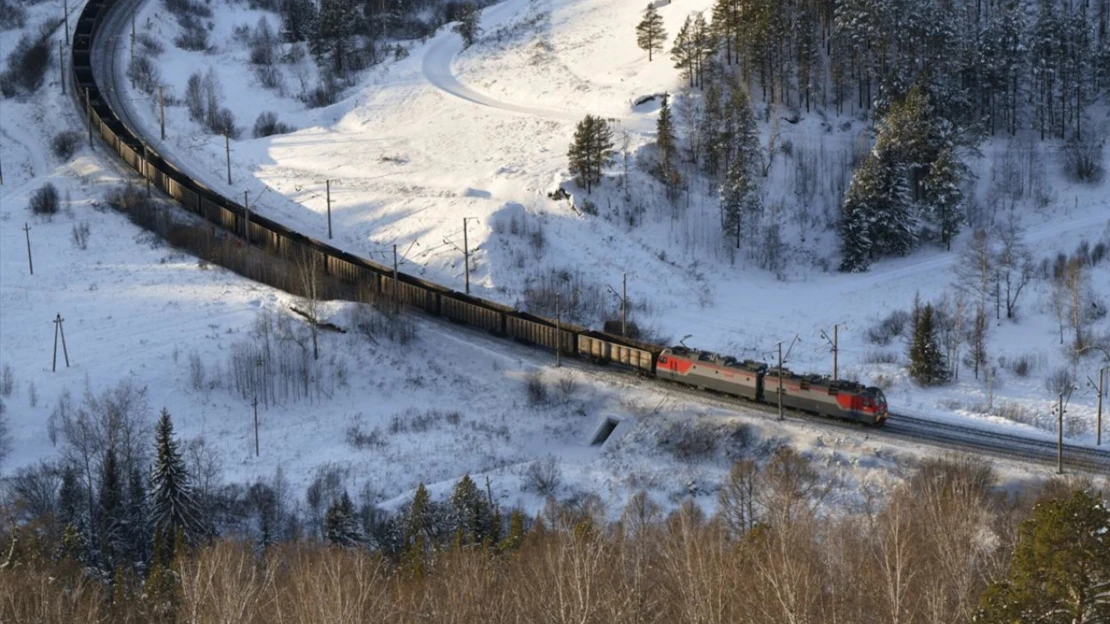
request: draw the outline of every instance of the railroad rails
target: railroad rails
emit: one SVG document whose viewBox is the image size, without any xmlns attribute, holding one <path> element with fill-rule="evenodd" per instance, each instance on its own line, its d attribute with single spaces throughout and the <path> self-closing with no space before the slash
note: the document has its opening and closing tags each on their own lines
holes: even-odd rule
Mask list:
<svg viewBox="0 0 1110 624">
<path fill-rule="evenodd" d="M 113 107 L 109 95 L 97 82 L 93 62 L 95 39 L 119 0 L 89 0 L 78 18 L 73 37 L 71 65 L 76 103 L 87 119 L 90 144 L 94 133 L 132 169 L 187 210 L 258 250 L 293 263 L 310 256 L 323 275 L 346 286 L 344 298 L 365 302 L 383 299 L 498 336 L 603 363 L 612 363 L 655 378 L 661 354 L 670 359 L 688 357 L 677 351 L 554 320 L 458 292 L 346 252 L 248 210 L 236 202 L 212 190 L 168 161 L 138 133 L 138 125 L 129 128 Z M 1009 435 L 891 414 L 886 435 L 936 443 L 947 447 L 1043 462 L 1055 457 L 1055 447 L 1050 443 Z M 827 393 L 829 406 L 839 404 L 853 413 L 824 413 L 879 425 L 886 417 L 885 399 L 879 407 L 872 391 L 853 384 L 821 381 L 828 378 L 801 377 L 772 369 L 760 374 L 772 374 L 780 390 L 767 382 L 754 397 L 765 405 L 776 401 L 784 385 L 776 380 L 783 378 L 806 397 Z M 1068 465 L 1110 472 L 1110 452 L 1085 447 L 1067 446 Z M 699 375 L 730 375 L 731 359 L 709 354 L 710 358 L 692 362 L 706 372 Z M 703 389 L 691 392 L 705 397 L 705 389 L 740 395 L 703 378 L 674 379 Z M 286 286 L 268 273 L 251 277 L 280 289 Z M 871 412 L 863 414 L 859 398 L 870 397 L 861 404 Z M 110 75 L 115 79 L 114 50 Z"/>
</svg>

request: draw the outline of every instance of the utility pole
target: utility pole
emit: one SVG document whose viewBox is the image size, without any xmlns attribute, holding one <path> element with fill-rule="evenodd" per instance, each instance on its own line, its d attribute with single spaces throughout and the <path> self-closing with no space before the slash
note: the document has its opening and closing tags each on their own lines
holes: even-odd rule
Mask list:
<svg viewBox="0 0 1110 624">
<path fill-rule="evenodd" d="M 259 455 L 259 431 L 258 412 L 257 408 L 258 404 L 257 396 L 255 395 L 252 401 L 252 405 L 254 412 L 254 427 L 256 454 L 257 458 Z"/>
<path fill-rule="evenodd" d="M 1102 367 L 1099 371 L 1098 397 L 1097 408 L 1096 431 L 1096 446 L 1101 446 L 1102 428 L 1102 407 L 1104 392 L 1104 379 L 1108 370 L 1108 367 Z"/>
<path fill-rule="evenodd" d="M 63 0 L 63 19 L 64 23 L 65 43 L 66 47 L 70 44 L 68 27 L 68 0 Z"/>
<path fill-rule="evenodd" d="M 59 40 L 59 67 L 61 88 L 64 96 L 66 93 L 65 70 L 64 44 Z"/>
<path fill-rule="evenodd" d="M 622 290 L 621 303 L 622 325 L 622 337 L 628 337 L 627 328 L 627 273 L 622 273 Z"/>
<path fill-rule="evenodd" d="M 135 46 L 136 37 L 135 30 L 135 14 L 133 10 L 131 17 L 130 52 L 130 58 L 128 72 L 130 74 L 131 88 L 135 89 L 135 73 L 133 70 L 134 66 Z"/>
<path fill-rule="evenodd" d="M 330 186 L 330 178 L 326 182 L 326 191 L 327 213 L 328 235 L 329 240 L 332 239 L 332 228 L 331 209 Z"/>
<path fill-rule="evenodd" d="M 834 334 L 831 341 L 823 329 L 820 334 L 830 343 L 833 356 L 833 381 L 838 381 L 838 324 L 834 324 Z"/>
<path fill-rule="evenodd" d="M 244 189 L 243 195 L 244 199 L 245 221 L 244 236 L 248 245 L 250 245 L 250 232 L 249 230 L 250 222 L 249 193 L 250 192 Z"/>
<path fill-rule="evenodd" d="M 468 231 L 467 226 L 469 220 L 477 220 L 477 217 L 464 217 L 463 221 L 464 231 L 464 246 L 463 250 L 464 256 L 465 284 L 465 293 L 470 294 L 469 281 L 469 260 L 468 237 Z"/>
<path fill-rule="evenodd" d="M 781 340 L 778 344 L 778 369 L 777 373 L 778 379 L 778 420 L 784 420 L 783 405 L 783 368 L 782 345 Z"/>
<path fill-rule="evenodd" d="M 33 266 L 31 248 L 29 237 L 29 231 L 30 229 L 29 224 L 25 223 L 25 227 L 22 229 L 25 231 L 26 237 L 28 257 L 30 275 L 34 276 L 33 275 Z"/>
<path fill-rule="evenodd" d="M 67 368 L 70 366 L 68 358 L 68 352 L 66 346 L 64 335 L 64 329 L 62 325 L 64 321 L 59 312 L 54 320 L 55 330 L 53 356 L 52 372 L 56 372 L 56 355 L 59 332 L 61 337 L 66 366 Z"/>
<path fill-rule="evenodd" d="M 143 146 L 143 155 L 142 174 L 146 182 L 146 190 L 148 199 L 152 197 L 150 176 L 145 172 L 149 162 L 146 143 L 144 141 Z"/>
<path fill-rule="evenodd" d="M 561 367 L 561 342 L 562 336 L 560 314 L 560 296 L 558 292 L 556 292 L 555 297 L 556 330 L 556 367 Z"/>
<path fill-rule="evenodd" d="M 393 244 L 393 286 L 394 312 L 399 314 L 398 281 L 398 268 L 397 249 L 397 245 Z"/>
<path fill-rule="evenodd" d="M 1063 418 L 1064 410 L 1063 393 L 1058 394 L 1058 407 L 1057 411 L 1058 419 L 1058 437 L 1057 470 L 1058 474 L 1063 474 Z"/>
<path fill-rule="evenodd" d="M 88 132 L 88 139 L 90 150 L 93 148 L 92 115 L 90 100 L 89 90 L 86 86 L 85 91 L 85 104 L 87 113 L 86 117 Z"/>
<path fill-rule="evenodd" d="M 159 85 L 158 89 L 160 124 L 160 130 L 161 140 L 165 140 L 166 137 L 165 130 L 164 97 L 163 96 L 163 86 Z"/>
<path fill-rule="evenodd" d="M 228 186 L 232 184 L 231 172 L 230 153 L 229 135 L 226 131 L 224 134 L 225 138 L 225 147 L 227 167 L 227 180 Z"/>
</svg>

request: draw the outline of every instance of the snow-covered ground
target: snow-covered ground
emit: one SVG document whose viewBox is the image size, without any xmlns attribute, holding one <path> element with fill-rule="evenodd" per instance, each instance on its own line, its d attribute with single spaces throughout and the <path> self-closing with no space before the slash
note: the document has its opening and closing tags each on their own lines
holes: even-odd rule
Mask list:
<svg viewBox="0 0 1110 624">
<path fill-rule="evenodd" d="M 954 254 L 923 250 L 906 259 L 882 261 L 863 276 L 825 272 L 810 261 L 835 248 L 835 232 L 794 228 L 793 265 L 779 278 L 727 253 L 718 240 L 715 204 L 696 189 L 673 208 L 641 174 L 632 176 L 634 205 L 643 207 L 643 223 L 628 228 L 622 195 L 609 180 L 595 198 L 601 214 L 592 217 L 545 195 L 567 180 L 566 153 L 575 122 L 588 112 L 615 119 L 628 135 L 632 158 L 653 140 L 655 106 L 632 106 L 637 96 L 679 89 L 682 81 L 665 58 L 649 63 L 632 36 L 640 5 L 609 0 L 508 0 L 483 11 L 484 38 L 467 51 L 447 27 L 429 41 L 408 43 L 409 56 L 369 69 L 335 106 L 309 110 L 293 98 L 302 82 L 312 87 L 311 59 L 283 66 L 286 96 L 263 90 L 246 64 L 248 46 L 236 27 L 254 25 L 265 12 L 219 3 L 210 53 L 185 53 L 171 45 L 177 26 L 158 2 L 143 2 L 137 26 L 166 44 L 156 63 L 171 96 L 182 97 L 189 74 L 211 66 L 245 136 L 232 143 L 233 186 L 226 183 L 223 142 L 205 134 L 180 105 L 166 108 L 168 139 L 156 147 L 212 187 L 235 197 L 249 190 L 253 209 L 320 238 L 326 237 L 324 181 L 331 178 L 335 245 L 381 261 L 393 244 L 408 250 L 404 270 L 462 289 L 462 219 L 476 216 L 469 229 L 473 293 L 515 305 L 535 278 L 557 269 L 577 275 L 582 283 L 617 286 L 626 272 L 637 321 L 690 345 L 769 360 L 776 343 L 801 336 L 789 360 L 796 370 L 828 371 L 832 360 L 821 333 L 840 323 L 840 374 L 883 385 L 894 412 L 987 420 L 971 408 L 986 402 L 987 387 L 964 373 L 959 383 L 927 392 L 912 385 L 900 364 L 868 364 L 880 350 L 905 358 L 902 344 L 876 348 L 864 339 L 867 329 L 894 309 L 908 309 L 915 293 L 934 300 L 951 285 Z M 255 457 L 250 402 L 224 386 L 197 391 L 191 384 L 190 359 L 195 354 L 211 376 L 227 371 L 233 346 L 246 340 L 259 314 L 288 315 L 289 297 L 158 246 L 118 214 L 93 209 L 122 170 L 97 151 L 62 165 L 44 146 L 60 127 L 82 128 L 70 103 L 50 83 L 26 103 L 4 100 L 0 134 L 5 178 L 0 195 L 0 362 L 13 368 L 16 392 L 5 400 L 16 446 L 3 471 L 55 455 L 45 425 L 60 393 L 99 393 L 126 378 L 147 387 L 151 411 L 166 405 L 184 437 L 203 437 L 223 458 L 226 479 L 271 475 L 278 466 L 302 485 L 321 464 L 333 463 L 348 470 L 353 485 L 368 481 L 384 500 L 402 495 L 421 480 L 446 488 L 463 472 L 488 475 L 499 498 L 533 507 L 539 498 L 520 489 L 528 463 L 551 454 L 563 469 L 563 494 L 595 490 L 618 506 L 625 496 L 645 487 L 666 498 L 708 491 L 727 467 L 727 438 L 742 423 L 751 429 L 755 453 L 784 441 L 805 449 L 843 483 L 838 493 L 847 501 L 862 483 L 892 480 L 903 458 L 921 450 L 878 442 L 859 431 L 795 420 L 785 424 L 579 364 L 553 369 L 550 355 L 432 321 L 417 320 L 417 340 L 405 346 L 348 335 L 324 334 L 325 395 L 261 408 L 261 456 Z M 1042 380 L 1064 363 L 1043 283 L 1034 283 L 1023 299 L 1021 319 L 992 328 L 989 350 L 993 359 L 1029 355 L 1035 368 L 1027 379 L 1000 370 L 990 390 L 995 402 L 1010 401 L 1047 415 L 1051 400 Z M 1105 187 L 1073 186 L 1051 167 L 1054 201 L 1026 215 L 1029 242 L 1038 257 L 1072 251 L 1081 238 L 1110 237 L 1110 201 Z M 792 141 L 795 157 L 779 153 L 766 187 L 769 205 L 796 192 L 794 159 L 821 154 L 823 186 L 814 191 L 816 206 L 837 182 L 837 170 L 858 147 L 867 125 L 846 118 L 824 126 L 815 114 L 796 125 L 782 124 L 779 141 Z M 719 425 L 718 449 L 705 460 L 680 460 L 667 446 L 686 422 Z M 67 211 L 48 222 L 28 218 L 27 197 L 48 178 L 69 198 Z M 1074 441 L 1093 440 L 1094 392 L 1082 386 L 1071 400 Z M 249 139 L 253 119 L 264 109 L 300 130 L 267 139 Z M 50 373 L 53 317 L 62 314 L 72 367 Z M 151 96 L 131 90 L 133 107 L 148 136 L 158 136 L 157 109 Z M 540 407 L 526 402 L 525 376 L 538 369 L 555 399 Z M 708 0 L 661 7 L 672 35 L 689 11 L 709 7 Z M 606 417 L 623 423 L 603 447 L 589 444 Z M 84 220 L 92 230 L 87 251 L 70 243 L 72 226 Z M 27 273 L 23 223 L 30 222 L 36 275 Z M 987 185 L 995 144 L 974 165 Z M 1095 293 L 1110 294 L 1110 270 L 1093 275 Z M 337 325 L 351 326 L 345 305 L 329 310 Z M 424 432 L 404 431 L 417 414 L 428 414 Z M 371 440 L 361 450 L 348 442 L 348 430 Z"/>
</svg>

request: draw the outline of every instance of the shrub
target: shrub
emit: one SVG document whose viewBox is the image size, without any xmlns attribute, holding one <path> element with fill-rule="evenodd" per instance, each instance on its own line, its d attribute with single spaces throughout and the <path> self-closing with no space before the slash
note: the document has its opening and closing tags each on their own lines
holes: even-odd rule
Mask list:
<svg viewBox="0 0 1110 624">
<path fill-rule="evenodd" d="M 149 56 L 141 55 L 133 58 L 128 67 L 128 76 L 133 82 L 136 88 L 146 93 L 154 93 L 157 89 L 160 83 L 160 74 L 153 60 Z"/>
<path fill-rule="evenodd" d="M 532 462 L 527 468 L 523 477 L 523 490 L 531 491 L 545 497 L 553 495 L 561 483 L 562 477 L 561 470 L 553 457 L 549 456 L 544 459 Z"/>
<path fill-rule="evenodd" d="M 179 17 L 178 21 L 183 30 L 174 40 L 175 45 L 181 49 L 189 51 L 203 51 L 207 50 L 209 46 L 208 37 L 208 30 L 198 18 L 191 16 Z"/>
<path fill-rule="evenodd" d="M 1063 366 L 1045 379 L 1045 388 L 1053 395 L 1067 394 L 1074 386 L 1074 379 L 1069 368 Z"/>
<path fill-rule="evenodd" d="M 231 138 L 238 138 L 240 134 L 239 130 L 235 125 L 235 121 L 234 114 L 227 108 L 221 108 L 217 110 L 210 109 L 207 121 L 207 125 L 210 132 L 217 135 L 226 135 Z"/>
<path fill-rule="evenodd" d="M 882 346 L 887 346 L 895 337 L 903 336 L 907 325 L 910 320 L 910 315 L 906 311 L 900 310 L 895 310 L 875 326 L 869 329 L 867 335 L 870 342 Z"/>
<path fill-rule="evenodd" d="M 377 427 L 368 433 L 362 431 L 360 427 L 353 425 L 346 430 L 346 441 L 352 447 L 360 450 L 368 448 L 380 448 L 386 446 L 386 442 L 382 436 L 381 432 Z"/>
<path fill-rule="evenodd" d="M 259 65 L 254 68 L 255 76 L 258 80 L 261 86 L 268 89 L 282 90 L 283 86 L 282 74 L 279 68 L 271 65 Z"/>
<path fill-rule="evenodd" d="M 86 250 L 89 236 L 91 232 L 90 226 L 88 222 L 83 221 L 74 225 L 71 231 L 71 239 L 74 246 L 81 250 Z"/>
<path fill-rule="evenodd" d="M 530 405 L 541 405 L 549 403 L 549 398 L 547 386 L 540 371 L 535 371 L 526 375 L 525 380 L 525 387 L 527 399 Z"/>
<path fill-rule="evenodd" d="M 32 196 L 29 203 L 30 208 L 35 215 L 42 215 L 51 216 L 57 213 L 58 209 L 58 193 L 56 188 L 52 183 L 47 183 L 36 191 Z"/>
<path fill-rule="evenodd" d="M 1016 376 L 1021 378 L 1025 378 L 1035 369 L 1035 360 L 1030 355 L 1024 354 L 1010 360 L 1007 364 L 1007 368 Z"/>
<path fill-rule="evenodd" d="M 1098 183 L 1104 177 L 1104 168 L 1102 158 L 1102 146 L 1089 138 L 1086 142 L 1075 140 L 1069 142 L 1065 148 L 1065 171 L 1071 179 L 1079 182 Z"/>
<path fill-rule="evenodd" d="M 705 459 L 711 456 L 716 452 L 720 434 L 716 429 L 703 423 L 683 421 L 672 423 L 660 438 L 660 446 L 669 450 L 680 460 L 693 461 Z"/>
<path fill-rule="evenodd" d="M 28 34 L 24 34 L 8 57 L 7 68 L 0 80 L 3 84 L 3 94 L 8 97 L 36 92 L 43 83 L 51 57 L 51 50 L 50 41 L 47 37 L 34 38 Z"/>
<path fill-rule="evenodd" d="M 153 57 L 157 57 L 164 52 L 164 47 L 160 40 L 157 39 L 148 33 L 139 33 L 136 37 L 137 43 L 144 49 L 147 56 Z"/>
<path fill-rule="evenodd" d="M 0 396 L 7 398 L 11 397 L 15 387 L 14 372 L 10 365 L 5 364 L 0 372 Z"/>
<path fill-rule="evenodd" d="M 327 82 L 323 82 L 315 88 L 304 95 L 303 100 L 308 108 L 319 108 L 332 105 L 338 100 L 338 89 L 333 83 Z"/>
<path fill-rule="evenodd" d="M 26 15 L 26 11 L 23 6 L 15 3 L 11 0 L 0 0 L 0 30 L 19 29 L 25 27 Z"/>
<path fill-rule="evenodd" d="M 64 130 L 57 133 L 52 139 L 51 146 L 54 155 L 61 160 L 68 161 L 75 153 L 82 139 L 81 133 L 71 130 Z"/>
<path fill-rule="evenodd" d="M 258 117 L 254 125 L 253 132 L 254 138 L 260 138 L 280 134 L 284 134 L 293 131 L 293 128 L 277 120 L 276 114 L 269 111 L 264 111 Z"/>
</svg>

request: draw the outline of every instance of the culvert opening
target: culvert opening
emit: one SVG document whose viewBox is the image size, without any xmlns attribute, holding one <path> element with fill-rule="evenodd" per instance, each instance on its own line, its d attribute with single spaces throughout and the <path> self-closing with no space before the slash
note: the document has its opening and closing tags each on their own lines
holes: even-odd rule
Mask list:
<svg viewBox="0 0 1110 624">
<path fill-rule="evenodd" d="M 604 444 L 614 431 L 619 424 L 620 421 L 612 418 L 606 418 L 605 422 L 600 426 L 591 443 L 592 446 L 599 446 Z"/>
</svg>

